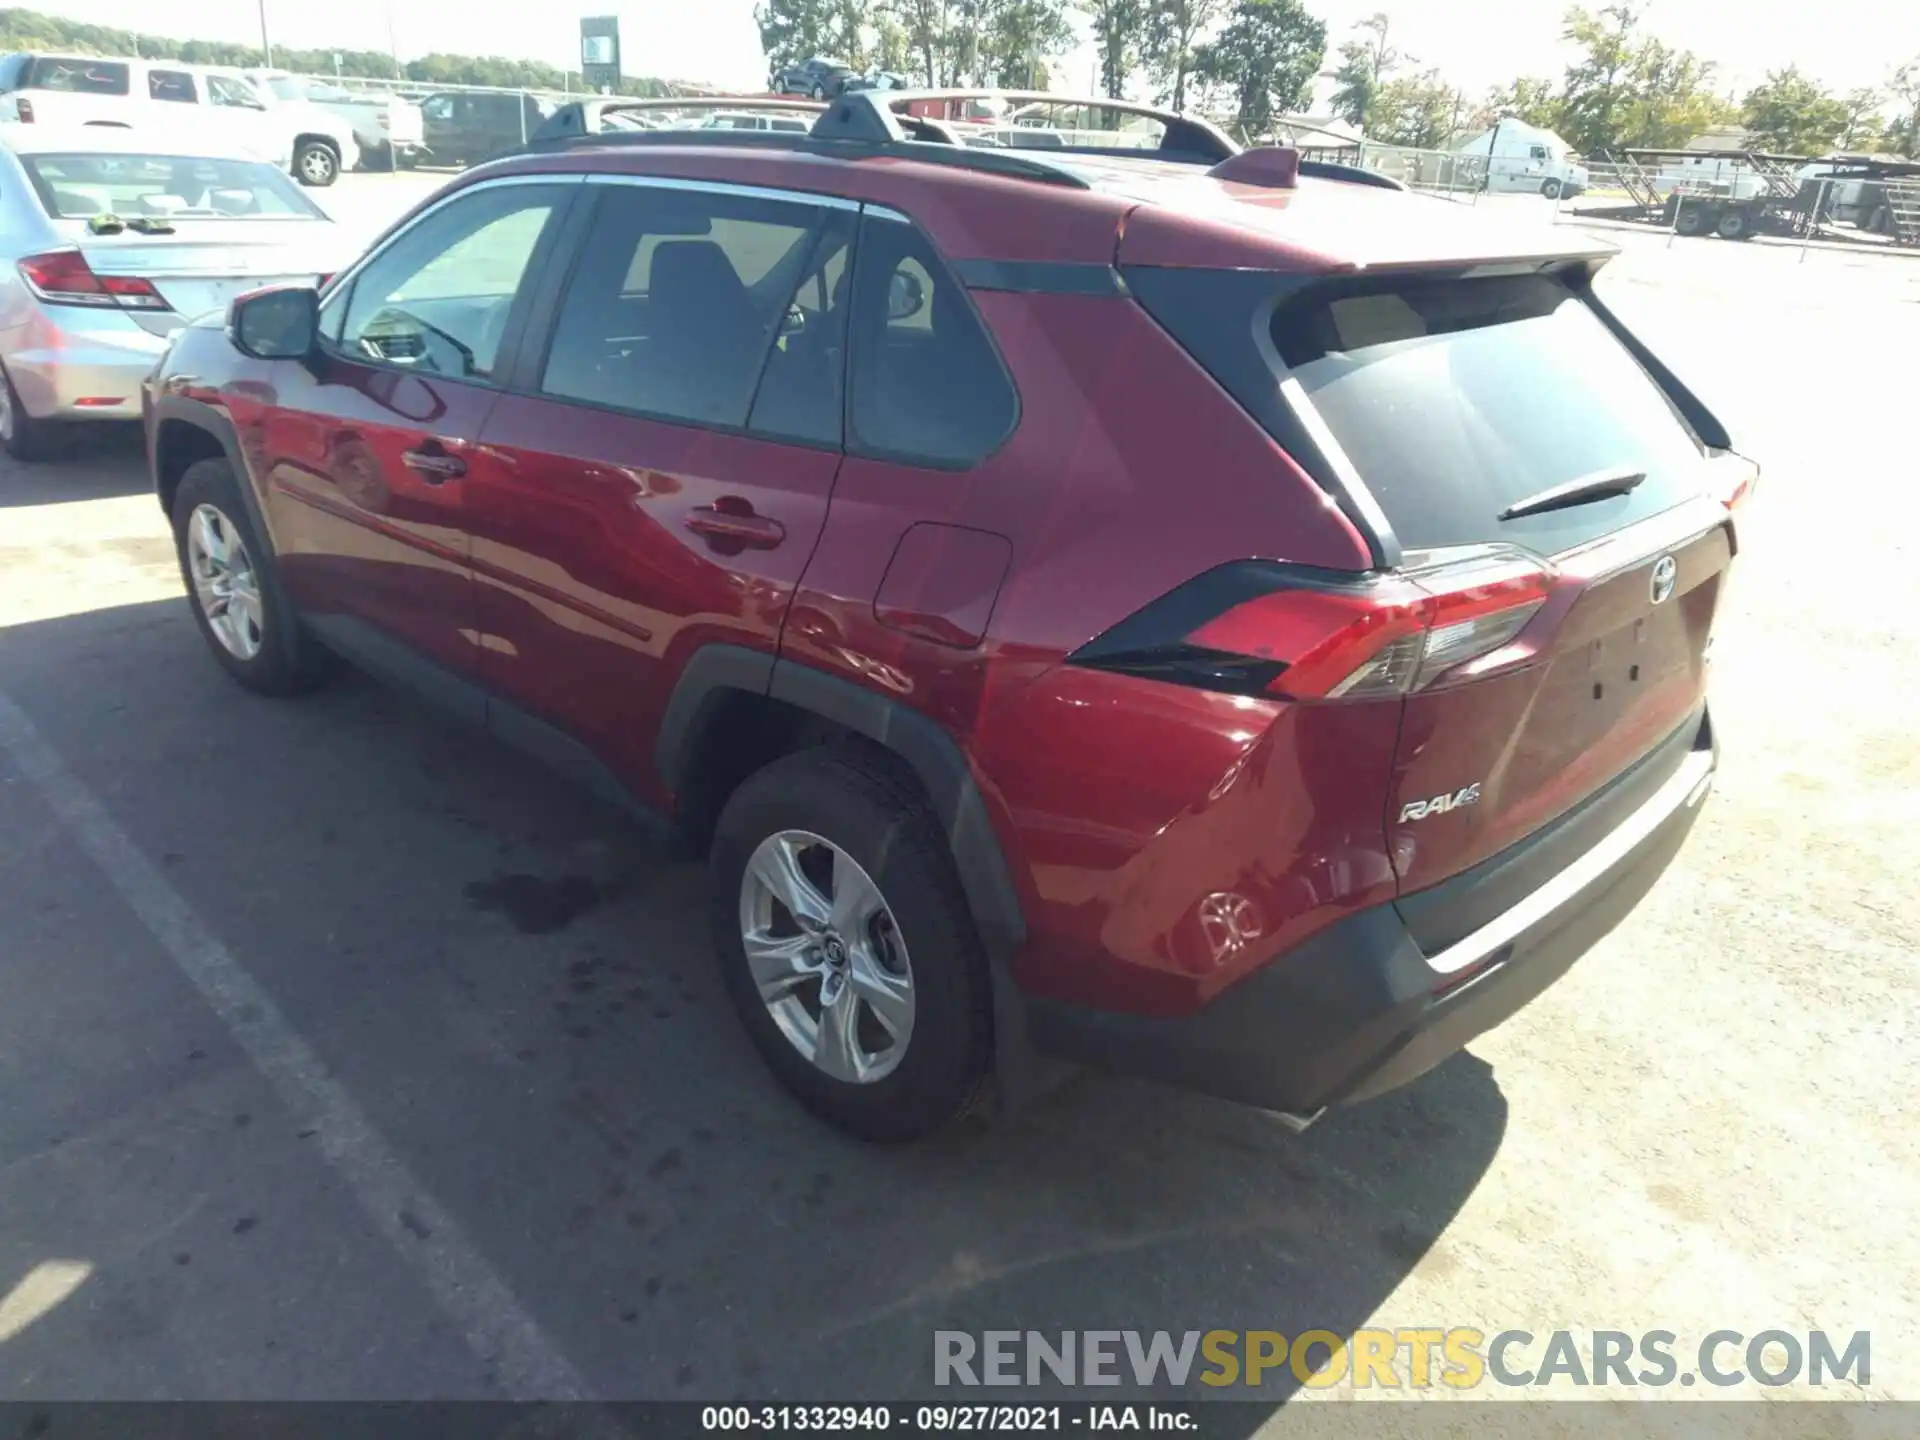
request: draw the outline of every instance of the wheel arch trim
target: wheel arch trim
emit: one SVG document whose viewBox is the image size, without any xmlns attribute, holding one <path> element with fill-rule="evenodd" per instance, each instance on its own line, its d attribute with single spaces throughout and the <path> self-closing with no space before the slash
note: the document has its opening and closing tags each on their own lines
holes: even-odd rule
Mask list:
<svg viewBox="0 0 1920 1440">
<path fill-rule="evenodd" d="M 918 777 L 943 828 L 974 923 L 991 954 L 1004 961 L 1026 944 L 1027 928 L 1022 906 L 988 810 L 966 756 L 954 739 L 933 721 L 892 698 L 799 662 L 720 643 L 696 651 L 682 670 L 664 714 L 654 750 L 661 781 L 677 794 L 685 790 L 690 766 L 696 761 L 701 723 L 726 690 L 762 695 L 835 723 L 878 744 L 901 759 Z"/>
</svg>

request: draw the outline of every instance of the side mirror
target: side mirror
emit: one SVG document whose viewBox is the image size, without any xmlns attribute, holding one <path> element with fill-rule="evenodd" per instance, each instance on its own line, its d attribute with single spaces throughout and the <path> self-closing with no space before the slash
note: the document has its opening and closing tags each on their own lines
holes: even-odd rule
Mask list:
<svg viewBox="0 0 1920 1440">
<path fill-rule="evenodd" d="M 318 338 L 318 291 L 312 287 L 286 286 L 257 291 L 237 298 L 231 305 L 228 329 L 231 340 L 244 353 L 258 359 L 305 359 L 315 351 Z"/>
<path fill-rule="evenodd" d="M 918 277 L 905 271 L 897 271 L 890 279 L 888 298 L 888 318 L 890 322 L 898 322 L 913 317 L 921 311 L 925 303 L 924 287 Z"/>
</svg>

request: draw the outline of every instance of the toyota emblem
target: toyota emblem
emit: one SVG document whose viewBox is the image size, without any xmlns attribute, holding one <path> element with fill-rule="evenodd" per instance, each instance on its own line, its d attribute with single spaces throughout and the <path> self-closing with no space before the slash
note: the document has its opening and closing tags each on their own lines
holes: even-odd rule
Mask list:
<svg viewBox="0 0 1920 1440">
<path fill-rule="evenodd" d="M 1669 599 L 1676 586 L 1678 564 L 1672 555 L 1664 555 L 1657 560 L 1652 569 L 1650 584 L 1650 595 L 1652 603 L 1657 605 Z"/>
</svg>

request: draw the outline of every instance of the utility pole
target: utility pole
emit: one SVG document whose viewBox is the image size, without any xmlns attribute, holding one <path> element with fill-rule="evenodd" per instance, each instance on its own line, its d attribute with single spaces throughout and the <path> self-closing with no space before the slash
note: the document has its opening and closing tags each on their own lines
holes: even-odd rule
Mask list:
<svg viewBox="0 0 1920 1440">
<path fill-rule="evenodd" d="M 264 63 L 267 68 L 271 68 L 273 64 L 273 53 L 268 28 L 266 5 L 266 0 L 258 0 L 258 8 Z"/>
</svg>

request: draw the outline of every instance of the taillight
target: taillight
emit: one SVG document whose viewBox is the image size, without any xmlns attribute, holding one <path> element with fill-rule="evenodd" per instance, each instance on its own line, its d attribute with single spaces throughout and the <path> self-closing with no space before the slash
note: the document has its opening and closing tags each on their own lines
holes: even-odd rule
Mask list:
<svg viewBox="0 0 1920 1440">
<path fill-rule="evenodd" d="M 1545 603 L 1553 578 L 1541 562 L 1505 551 L 1456 563 L 1363 581 L 1264 562 L 1238 562 L 1192 581 L 1077 651 L 1073 662 L 1228 693 L 1305 700 L 1355 700 L 1402 695 L 1481 676 L 1524 656 L 1502 657 Z"/>
<path fill-rule="evenodd" d="M 33 105 L 30 99 L 25 96 L 19 96 L 16 101 L 17 118 L 19 123 L 34 123 L 36 118 Z"/>
<path fill-rule="evenodd" d="M 164 311 L 171 307 L 150 282 L 143 278 L 117 275 L 97 276 L 79 250 L 62 250 L 28 256 L 18 261 L 18 269 L 31 292 L 43 302 L 79 306 Z"/>
<path fill-rule="evenodd" d="M 1744 457 L 1728 453 L 1713 462 L 1712 472 L 1716 482 L 1714 489 L 1715 496 L 1730 511 L 1736 510 L 1752 496 L 1759 478 L 1759 466 Z"/>
</svg>

